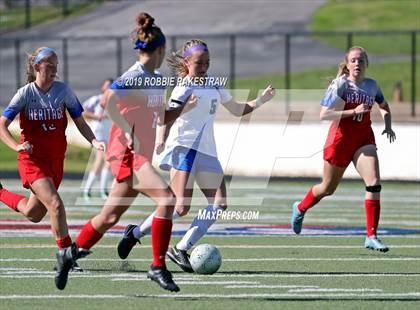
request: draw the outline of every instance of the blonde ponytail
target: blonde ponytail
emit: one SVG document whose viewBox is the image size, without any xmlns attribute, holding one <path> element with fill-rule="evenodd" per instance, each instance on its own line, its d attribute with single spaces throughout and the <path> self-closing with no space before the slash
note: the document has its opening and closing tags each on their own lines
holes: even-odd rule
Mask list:
<svg viewBox="0 0 420 310">
<path fill-rule="evenodd" d="M 188 75 L 189 71 L 187 66 L 185 63 L 184 52 L 189 48 L 199 44 L 203 45 L 207 47 L 207 45 L 204 40 L 197 39 L 193 39 L 186 42 L 181 49 L 175 52 L 172 52 L 170 56 L 166 59 L 168 66 L 173 70 L 176 75 L 183 78 Z"/>
</svg>

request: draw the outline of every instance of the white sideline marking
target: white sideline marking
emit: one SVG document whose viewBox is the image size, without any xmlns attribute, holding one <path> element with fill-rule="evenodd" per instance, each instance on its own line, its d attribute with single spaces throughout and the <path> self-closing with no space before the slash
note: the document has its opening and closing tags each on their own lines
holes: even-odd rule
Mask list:
<svg viewBox="0 0 420 310">
<path fill-rule="evenodd" d="M 336 288 L 313 288 L 315 289 L 309 288 L 304 288 L 302 289 L 291 289 L 287 292 L 292 293 L 312 292 L 343 292 L 347 293 L 356 292 L 383 292 L 383 290 L 381 289 L 366 289 L 364 288 L 360 289 L 356 289 Z"/>
<path fill-rule="evenodd" d="M 420 257 L 405 257 L 399 258 L 377 257 L 370 258 L 364 257 L 358 257 L 350 258 L 346 257 L 336 258 L 304 258 L 282 257 L 275 257 L 271 258 L 249 258 L 227 259 L 223 259 L 223 262 L 233 262 L 274 261 L 420 261 Z M 16 258 L 1 258 L 0 262 L 56 262 L 56 259 L 42 258 L 35 259 L 29 258 L 30 259 Z M 123 262 L 119 259 L 97 258 L 87 258 L 82 261 L 90 261 L 113 262 Z M 128 262 L 150 262 L 152 259 L 146 258 L 129 259 Z"/>
<path fill-rule="evenodd" d="M 319 288 L 319 286 L 301 285 L 239 285 L 240 283 L 237 282 L 238 285 L 235 284 L 233 285 L 228 285 L 224 287 L 229 288 L 291 288 L 303 288 L 314 289 Z"/>
<path fill-rule="evenodd" d="M 312 249 L 310 248 L 317 249 L 364 249 L 364 247 L 360 245 L 351 246 L 333 245 L 269 245 L 245 245 L 216 245 L 219 249 L 223 248 L 232 249 Z M 0 249 L 33 249 L 48 248 L 52 248 L 56 249 L 58 246 L 52 244 L 48 245 L 44 244 L 35 244 L 31 245 L 27 244 L 20 245 L 0 245 Z M 397 248 L 420 248 L 420 245 L 395 245 L 391 244 L 390 246 L 392 249 Z M 94 249 L 101 248 L 110 248 L 115 249 L 115 245 L 95 245 Z M 136 247 L 136 250 L 149 249 L 153 246 L 149 245 L 143 245 Z"/>
<path fill-rule="evenodd" d="M 199 279 L 207 279 L 205 280 L 220 278 L 291 278 L 328 278 L 365 277 L 413 277 L 415 278 L 420 277 L 420 274 L 411 274 L 397 273 L 393 274 L 379 273 L 339 273 L 335 274 L 329 273 L 307 274 L 247 274 L 240 273 L 236 274 L 227 274 L 201 275 L 195 275 Z M 129 273 L 123 274 L 89 274 L 89 272 L 85 272 L 83 273 L 73 273 L 69 276 L 73 278 L 121 278 L 130 279 L 134 278 L 138 280 L 144 279 L 146 281 L 150 281 L 146 278 L 146 274 L 142 275 L 133 275 Z M 51 278 L 52 275 L 46 274 L 40 274 L 38 275 L 23 275 L 19 276 L 15 275 L 0 275 L 0 278 Z M 173 278 L 177 280 L 183 280 L 188 281 L 181 275 L 177 275 Z"/>
<path fill-rule="evenodd" d="M 137 298 L 141 297 L 146 298 L 204 298 L 208 299 L 212 298 L 217 299 L 250 299 L 273 298 L 281 299 L 286 298 L 306 299 L 307 298 L 346 298 L 355 297 L 359 299 L 398 298 L 420 298 L 420 292 L 411 292 L 407 293 L 380 293 L 370 294 L 368 293 L 364 294 L 356 293 L 334 294 L 292 294 L 288 293 L 284 294 L 237 294 L 233 295 L 213 294 L 149 294 L 127 295 L 108 295 L 104 294 L 98 295 L 76 294 L 68 295 L 0 295 L 0 299 L 4 300 L 7 299 L 120 299 Z"/>
</svg>

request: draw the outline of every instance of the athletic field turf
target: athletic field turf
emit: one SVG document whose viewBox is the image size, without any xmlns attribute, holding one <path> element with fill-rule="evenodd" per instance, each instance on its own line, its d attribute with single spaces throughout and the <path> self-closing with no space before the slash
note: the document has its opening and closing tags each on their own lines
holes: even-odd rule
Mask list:
<svg viewBox="0 0 420 310">
<path fill-rule="evenodd" d="M 0 209 L 0 309 L 153 309 L 157 308 L 186 309 L 418 309 L 420 302 L 420 188 L 418 183 L 384 183 L 380 237 L 392 249 L 386 254 L 363 249 L 364 231 L 363 183 L 359 182 L 343 182 L 334 196 L 326 199 L 307 214 L 301 236 L 292 235 L 289 225 L 291 205 L 293 201 L 302 197 L 313 182 L 272 181 L 265 189 L 261 181 L 237 181 L 234 189 L 229 189 L 231 205 L 229 210 L 258 212 L 259 220 L 221 220 L 201 242 L 215 244 L 222 251 L 223 265 L 217 274 L 209 276 L 182 273 L 172 262 L 167 263 L 182 291 L 176 294 L 165 291 L 146 278 L 151 258 L 150 237 L 142 239 L 142 245 L 135 247 L 127 261 L 121 261 L 117 256 L 116 245 L 126 224 L 140 221 L 151 209 L 147 200 L 139 199 L 118 225 L 93 249 L 93 254 L 79 261 L 84 273 L 72 273 L 65 291 L 56 290 L 53 282 L 56 248 L 48 228 L 48 220 L 33 225 L 1 204 Z M 72 236 L 76 235 L 82 224 L 99 210 L 102 203 L 100 199 L 94 199 L 88 204 L 81 198 L 80 182 L 66 181 L 60 190 L 66 206 Z M 198 210 L 201 196 L 197 195 L 191 215 L 175 224 L 172 245 L 178 239 Z M 18 181 L 2 180 L 3 185 L 13 189 L 20 188 Z"/>
</svg>

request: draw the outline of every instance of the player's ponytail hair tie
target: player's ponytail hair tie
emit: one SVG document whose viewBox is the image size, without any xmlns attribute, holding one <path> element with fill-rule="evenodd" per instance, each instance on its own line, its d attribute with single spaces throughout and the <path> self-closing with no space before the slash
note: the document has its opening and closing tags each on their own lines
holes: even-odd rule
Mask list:
<svg viewBox="0 0 420 310">
<path fill-rule="evenodd" d="M 197 44 L 187 48 L 184 52 L 183 55 L 184 58 L 189 57 L 194 53 L 194 52 L 199 51 L 209 52 L 208 47 L 204 44 L 200 43 L 198 44 Z"/>
<path fill-rule="evenodd" d="M 163 33 L 162 32 L 158 39 L 151 42 L 141 41 L 143 40 L 137 39 L 134 43 L 134 49 L 137 49 L 151 51 L 155 50 L 157 48 L 166 44 L 166 39 Z"/>
<path fill-rule="evenodd" d="M 36 56 L 33 61 L 33 64 L 38 64 L 44 59 L 49 57 L 53 55 L 56 55 L 55 51 L 51 48 L 47 47 L 42 47 Z"/>
</svg>

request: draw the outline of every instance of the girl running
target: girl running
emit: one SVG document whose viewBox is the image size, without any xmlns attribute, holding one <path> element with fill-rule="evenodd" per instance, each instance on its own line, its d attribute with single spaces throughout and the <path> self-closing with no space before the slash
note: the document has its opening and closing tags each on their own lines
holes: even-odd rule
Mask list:
<svg viewBox="0 0 420 310">
<path fill-rule="evenodd" d="M 77 255 L 77 249 L 72 242 L 68 230 L 64 205 L 57 191 L 62 180 L 64 159 L 67 144 L 65 133 L 67 122 L 66 112 L 69 113 L 81 134 L 99 151 L 105 151 L 105 144 L 96 140 L 94 135 L 82 116 L 83 109 L 79 101 L 69 86 L 62 82 L 55 81 L 57 71 L 58 59 L 56 52 L 52 49 L 47 47 L 39 47 L 28 57 L 27 68 L 27 84 L 18 90 L 0 118 L 0 139 L 13 150 L 18 152 L 18 167 L 23 186 L 31 190 L 30 198 L 8 191 L 0 186 L 0 201 L 12 209 L 22 214 L 31 221 L 36 223 L 41 221 L 48 212 L 50 218 L 52 231 L 59 249 L 57 256 L 58 265 L 56 269 L 55 284 L 58 289 L 64 289 L 66 285 L 69 271 L 73 265 Z M 12 136 L 8 128 L 10 124 L 19 113 L 21 133 L 19 142 Z"/>
<path fill-rule="evenodd" d="M 273 98 L 275 91 L 271 85 L 267 87 L 257 99 L 244 103 L 240 103 L 234 100 L 229 92 L 219 85 L 208 85 L 200 82 L 205 80 L 210 62 L 210 56 L 207 44 L 201 40 L 194 39 L 185 43 L 181 50 L 168 59 L 168 64 L 180 77 L 184 78 L 183 84 L 175 87 L 171 95 L 169 103 L 169 109 L 186 106 L 187 98 L 193 95 L 197 98 L 197 106 L 191 110 L 185 110 L 181 116 L 173 123 L 161 129 L 156 150 L 161 151 L 169 132 L 166 152 L 160 167 L 165 170 L 170 170 L 171 187 L 177 197 L 175 218 L 186 215 L 189 211 L 192 197 L 194 181 L 198 185 L 208 201 L 208 206 L 202 210 L 202 214 L 213 214 L 219 210 L 226 210 L 227 206 L 226 191 L 223 170 L 217 156 L 213 127 L 215 115 L 220 103 L 235 116 L 242 116 L 252 112 L 261 105 Z M 167 254 L 169 258 L 183 270 L 187 272 L 193 272 L 190 264 L 188 251 L 204 236 L 216 219 L 206 219 L 195 217 L 189 229 L 178 244 L 169 250 Z M 151 215 L 140 226 L 128 225 L 124 237 L 120 242 L 118 248 L 119 255 L 123 260 L 127 257 L 132 248 L 141 237 L 150 232 Z"/>
<path fill-rule="evenodd" d="M 137 17 L 137 27 L 134 31 L 134 48 L 139 50 L 139 59 L 132 67 L 113 83 L 111 90 L 106 93 L 106 106 L 113 123 L 111 128 L 107 159 L 110 163 L 115 180 L 108 197 L 102 210 L 85 225 L 77 238 L 77 245 L 84 250 L 89 250 L 100 240 L 105 232 L 117 223 L 122 214 L 126 211 L 140 192 L 150 198 L 156 203 L 157 207 L 151 220 L 153 261 L 147 277 L 156 282 L 164 289 L 177 292 L 179 288 L 173 281 L 171 273 L 166 269 L 165 256 L 170 240 L 172 228 L 172 217 L 175 201 L 175 195 L 151 164 L 154 150 L 157 125 L 172 121 L 179 115 L 182 109 L 173 110 L 163 116 L 165 100 L 163 87 L 145 86 L 146 81 L 157 80 L 163 77 L 154 70 L 161 66 L 165 55 L 165 37 L 161 30 L 154 23 L 154 19 L 148 13 L 140 13 Z M 189 104 L 195 105 L 192 99 Z"/>
<path fill-rule="evenodd" d="M 365 77 L 365 73 L 368 66 L 368 56 L 364 49 L 356 46 L 349 49 L 345 56 L 345 60 L 339 67 L 337 78 L 333 80 L 321 102 L 321 109 L 320 116 L 321 120 L 332 120 L 332 122 L 324 149 L 324 170 L 322 182 L 312 187 L 302 201 L 298 201 L 293 204 L 293 211 L 291 221 L 291 225 L 296 235 L 301 232 L 304 216 L 308 209 L 317 204 L 322 198 L 333 194 L 337 187 L 348 165 L 352 162 L 366 185 L 365 200 L 366 222 L 367 236 L 365 242 L 365 248 L 387 252 L 389 248 L 376 237 L 380 214 L 380 193 L 381 189 L 379 167 L 375 138 L 371 125 L 370 114 L 373 104 L 377 102 L 386 127 L 381 134 L 386 134 L 391 144 L 396 137 L 391 125 L 391 112 L 378 84 L 375 80 Z"/>
</svg>

